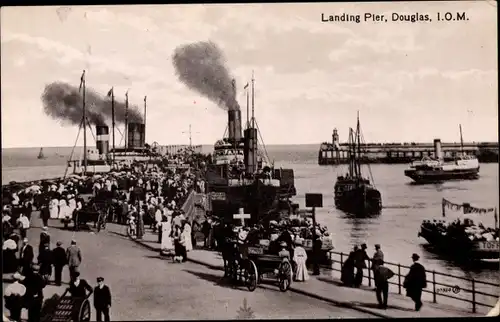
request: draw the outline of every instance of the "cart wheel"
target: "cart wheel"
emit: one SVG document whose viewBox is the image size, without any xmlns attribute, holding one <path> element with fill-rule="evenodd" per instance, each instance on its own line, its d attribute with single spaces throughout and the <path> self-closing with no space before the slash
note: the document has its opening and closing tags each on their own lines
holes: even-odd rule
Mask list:
<svg viewBox="0 0 500 322">
<path fill-rule="evenodd" d="M 252 260 L 248 260 L 247 268 L 248 274 L 247 287 L 250 292 L 253 292 L 256 288 L 257 286 L 258 272 L 257 268 L 255 264 Z"/>
<path fill-rule="evenodd" d="M 90 305 L 88 300 L 85 300 L 82 304 L 80 308 L 79 317 L 79 321 L 90 321 L 91 317 L 91 310 Z"/>
<path fill-rule="evenodd" d="M 280 291 L 285 292 L 287 291 L 291 283 L 292 273 L 291 267 L 290 263 L 286 262 L 282 264 L 280 271 L 279 281 L 279 285 Z"/>
</svg>

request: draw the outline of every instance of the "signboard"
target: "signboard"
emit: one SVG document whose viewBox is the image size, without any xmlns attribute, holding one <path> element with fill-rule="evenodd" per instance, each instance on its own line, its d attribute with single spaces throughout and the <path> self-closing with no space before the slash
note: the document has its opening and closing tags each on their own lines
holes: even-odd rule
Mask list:
<svg viewBox="0 0 500 322">
<path fill-rule="evenodd" d="M 323 198 L 322 194 L 314 193 L 306 193 L 305 197 L 306 201 L 306 207 L 312 208 L 313 207 L 319 207 L 319 208 L 323 207 Z"/>
<path fill-rule="evenodd" d="M 262 249 L 264 248 L 254 247 L 248 247 L 248 254 L 261 255 L 262 255 L 264 250 Z"/>
<path fill-rule="evenodd" d="M 478 249 L 484 251 L 493 251 L 498 252 L 500 249 L 500 243 L 497 241 L 481 241 L 476 245 L 478 245 Z"/>
<path fill-rule="evenodd" d="M 223 192 L 211 192 L 210 195 L 211 200 L 215 200 L 224 201 L 226 200 L 226 194 Z"/>
</svg>

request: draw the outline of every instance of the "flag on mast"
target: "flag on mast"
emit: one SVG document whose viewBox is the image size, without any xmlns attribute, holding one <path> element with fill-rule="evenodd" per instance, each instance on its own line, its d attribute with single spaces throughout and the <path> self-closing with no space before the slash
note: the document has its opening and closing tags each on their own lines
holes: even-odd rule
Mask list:
<svg viewBox="0 0 500 322">
<path fill-rule="evenodd" d="M 247 83 L 244 87 L 244 89 L 247 89 L 249 85 L 249 83 Z"/>
<path fill-rule="evenodd" d="M 111 97 L 113 94 L 113 87 L 112 87 L 107 94 L 108 97 Z"/>
</svg>

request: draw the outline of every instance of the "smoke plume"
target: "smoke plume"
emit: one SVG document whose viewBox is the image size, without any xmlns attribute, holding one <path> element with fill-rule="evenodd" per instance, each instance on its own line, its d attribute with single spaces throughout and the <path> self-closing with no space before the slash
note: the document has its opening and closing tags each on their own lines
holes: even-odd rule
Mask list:
<svg viewBox="0 0 500 322">
<path fill-rule="evenodd" d="M 211 100 L 223 109 L 230 110 L 239 110 L 239 105 L 236 100 L 236 86 L 231 78 L 228 70 L 225 65 L 225 60 L 222 52 L 214 42 L 199 42 L 181 46 L 175 49 L 172 59 L 177 75 L 181 81 L 190 88 L 197 91 Z"/>
<path fill-rule="evenodd" d="M 46 114 L 54 119 L 61 120 L 73 125 L 78 125 L 81 123 L 83 110 L 83 101 L 82 94 L 77 87 L 61 82 L 55 82 L 46 86 L 41 98 L 43 103 L 44 111 Z M 86 103 L 86 115 L 90 123 L 97 125 L 106 125 L 105 119 L 111 119 L 112 113 L 111 98 L 100 95 L 91 89 L 86 88 L 86 95 L 85 99 Z M 125 123 L 125 102 L 115 100 L 114 106 L 115 108 L 115 123 Z M 128 113 L 128 123 L 143 123 L 143 117 L 138 111 L 136 106 L 129 104 Z"/>
</svg>

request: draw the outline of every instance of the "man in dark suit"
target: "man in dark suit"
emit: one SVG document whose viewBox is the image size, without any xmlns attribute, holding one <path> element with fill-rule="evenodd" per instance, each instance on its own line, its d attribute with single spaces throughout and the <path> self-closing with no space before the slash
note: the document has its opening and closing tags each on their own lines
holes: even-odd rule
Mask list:
<svg viewBox="0 0 500 322">
<path fill-rule="evenodd" d="M 50 212 L 49 208 L 47 204 L 43 204 L 41 207 L 41 211 L 40 215 L 42 219 L 44 228 L 45 227 L 48 227 L 48 222 L 50 218 Z"/>
<path fill-rule="evenodd" d="M 66 253 L 65 249 L 60 246 L 62 246 L 62 242 L 58 241 L 56 245 L 58 246 L 52 250 L 52 256 L 55 272 L 55 284 L 58 286 L 62 285 L 61 284 L 63 267 L 67 264 L 67 260 Z"/>
<path fill-rule="evenodd" d="M 33 248 L 29 243 L 28 239 L 24 237 L 23 243 L 23 247 L 21 248 L 20 255 L 20 264 L 22 269 L 22 273 L 24 276 L 28 276 L 31 272 L 31 267 L 34 257 L 34 253 Z"/>
<path fill-rule="evenodd" d="M 108 286 L 104 284 L 104 277 L 98 277 L 97 280 L 98 285 L 94 289 L 94 306 L 96 310 L 96 321 L 102 321 L 102 315 L 104 315 L 104 321 L 110 321 L 109 311 L 111 306 L 111 294 L 110 290 Z"/>
<path fill-rule="evenodd" d="M 422 289 L 427 287 L 426 273 L 425 269 L 421 264 L 417 262 L 420 256 L 414 253 L 412 256 L 414 263 L 410 268 L 410 270 L 405 279 L 403 286 L 407 291 L 407 296 L 411 298 L 415 303 L 415 310 L 419 311 L 423 305 L 421 299 L 422 293 Z"/>
<path fill-rule="evenodd" d="M 24 281 L 24 285 L 26 286 L 26 293 L 25 297 L 26 305 L 28 309 L 28 322 L 40 322 L 41 315 L 41 311 L 44 298 L 43 291 L 46 285 L 44 278 L 40 275 L 39 270 L 40 267 L 37 265 L 33 265 L 33 269 L 31 273 L 27 275 Z"/>
</svg>

